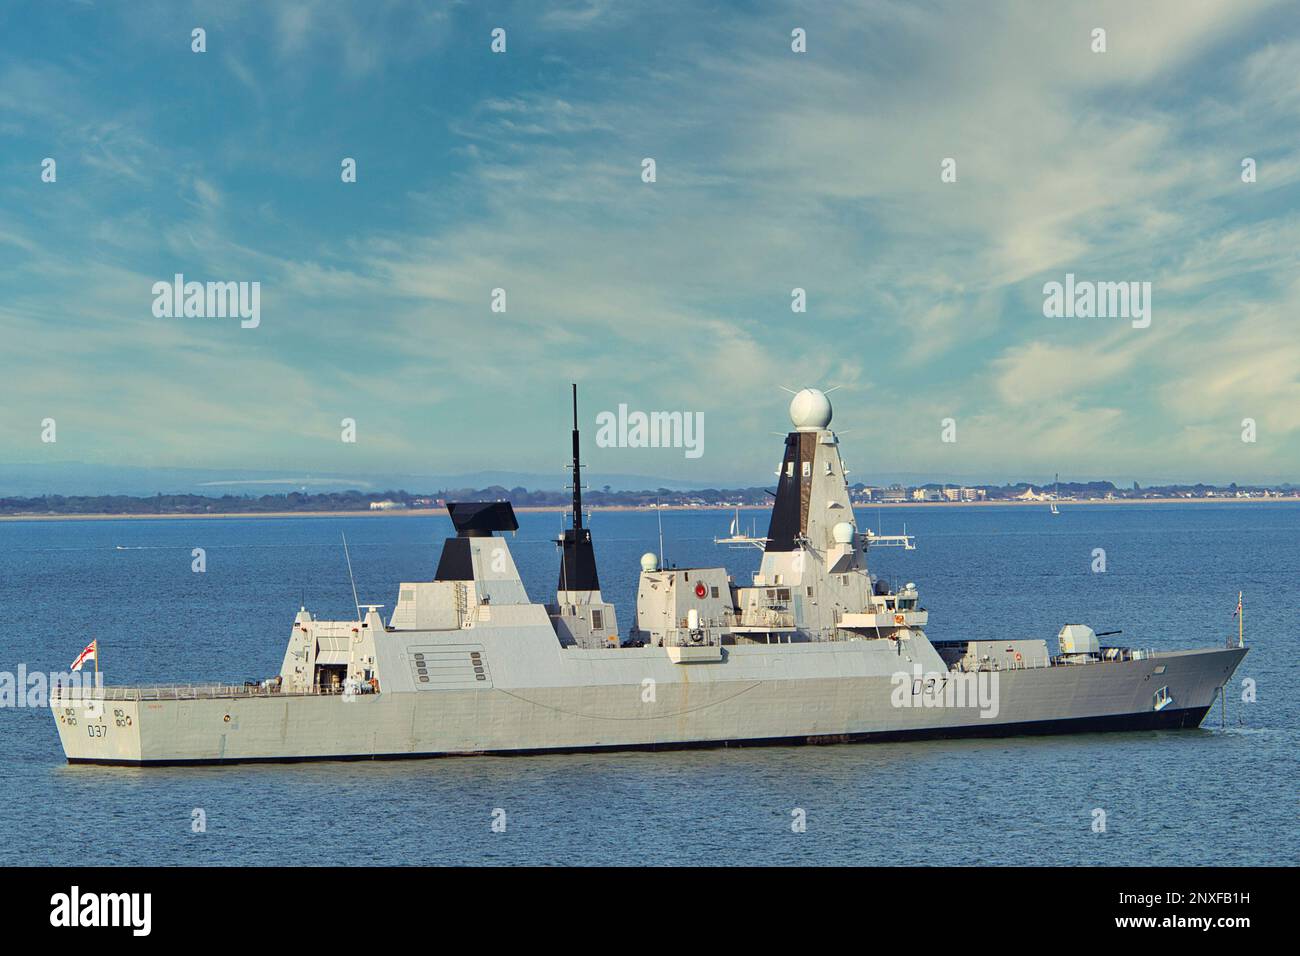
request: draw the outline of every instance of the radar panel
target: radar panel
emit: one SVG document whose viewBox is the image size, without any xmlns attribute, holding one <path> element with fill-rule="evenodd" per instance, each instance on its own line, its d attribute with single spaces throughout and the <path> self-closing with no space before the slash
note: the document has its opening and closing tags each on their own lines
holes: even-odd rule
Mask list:
<svg viewBox="0 0 1300 956">
<path fill-rule="evenodd" d="M 509 501 L 498 501 L 494 502 L 448 502 L 446 506 L 459 537 L 489 537 L 493 532 L 516 531 L 519 525 Z"/>
</svg>

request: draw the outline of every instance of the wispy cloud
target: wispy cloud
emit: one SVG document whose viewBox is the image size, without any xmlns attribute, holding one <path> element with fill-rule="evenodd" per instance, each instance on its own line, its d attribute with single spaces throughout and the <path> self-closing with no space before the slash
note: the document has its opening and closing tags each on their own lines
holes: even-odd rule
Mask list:
<svg viewBox="0 0 1300 956">
<path fill-rule="evenodd" d="M 13 146 L 0 163 L 0 243 L 14 255 L 0 275 L 12 397 L 0 434 L 16 460 L 46 455 L 32 423 L 57 406 L 71 450 L 90 460 L 326 469 L 455 470 L 468 464 L 550 471 L 563 448 L 564 382 L 581 380 L 586 404 L 705 411 L 711 436 L 704 458 L 594 449 L 600 470 L 749 483 L 767 476 L 785 414 L 779 385 L 836 384 L 837 424 L 856 429 L 859 478 L 874 468 L 996 477 L 1032 471 L 1300 479 L 1300 356 L 1294 343 L 1300 156 L 1293 139 L 1300 30 L 1276 3 L 1014 4 L 814 3 L 700 25 L 690 6 L 576 1 L 558 5 L 232 3 L 219 8 L 151 3 L 85 13 L 95 53 L 69 56 L 40 8 L 23 15 L 31 41 L 0 55 L 0 113 Z M 260 280 L 264 322 L 255 332 L 208 320 L 156 320 L 149 311 L 151 282 L 180 272 L 197 279 Z M 1118 321 L 1044 319 L 1041 285 L 1070 271 L 1088 279 L 1152 281 L 1156 308 L 1149 330 Z M 1243 416 L 1261 421 L 1261 442 L 1245 450 L 1236 436 Z M 361 439 L 355 447 L 337 441 L 340 418 L 356 417 Z M 957 446 L 938 442 L 940 417 L 959 419 Z M 40 183 L 38 161 L 58 157 L 59 183 Z M 189 30 L 207 27 L 209 53 L 189 53 Z M 509 53 L 490 53 L 490 30 L 508 29 Z M 808 53 L 790 52 L 792 27 L 807 29 Z M 1259 182 L 1241 182 L 1240 161 L 1258 160 Z M 358 182 L 340 182 L 342 158 L 357 160 Z M 940 182 L 940 160 L 956 159 L 957 183 Z M 792 288 L 806 290 L 808 312 L 790 311 Z M 1107 53 L 1089 49 L 1094 27 L 1107 30 Z M 641 182 L 643 158 L 656 160 L 657 183 Z M 489 310 L 494 288 L 506 289 L 507 311 Z"/>
</svg>

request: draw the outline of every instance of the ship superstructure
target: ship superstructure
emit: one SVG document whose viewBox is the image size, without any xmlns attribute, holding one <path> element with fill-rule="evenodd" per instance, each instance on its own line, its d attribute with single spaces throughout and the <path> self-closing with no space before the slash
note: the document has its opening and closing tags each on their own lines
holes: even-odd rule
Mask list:
<svg viewBox="0 0 1300 956">
<path fill-rule="evenodd" d="M 665 568 L 653 552 L 643 556 L 633 625 L 620 639 L 615 610 L 601 595 L 591 531 L 582 511 L 577 399 L 574 391 L 572 514 L 559 538 L 560 564 L 555 601 L 536 605 L 527 594 L 505 538 L 519 527 L 509 502 L 449 503 L 455 536 L 446 540 L 432 581 L 403 582 L 387 623 L 376 606 L 359 605 L 355 621 L 322 621 L 299 609 L 278 676 L 245 686 L 105 687 L 84 696 L 57 691 L 51 705 L 69 762 L 140 764 L 363 758 L 886 740 L 1197 726 L 1247 651 L 1243 646 L 1157 652 L 1102 644 L 1092 628 L 1072 623 L 1060 628 L 1054 654 L 1046 638 L 931 641 L 915 584 L 890 589 L 867 570 L 869 550 L 882 545 L 914 546 L 910 536 L 880 536 L 858 530 L 827 395 L 807 388 L 793 399 L 768 532 L 762 539 L 733 533 L 728 542 L 762 547 L 761 565 L 750 584 L 738 585 L 724 567 Z"/>
<path fill-rule="evenodd" d="M 912 545 L 910 536 L 880 536 L 858 531 L 849 496 L 846 469 L 840 456 L 838 438 L 829 428 L 832 407 L 823 392 L 807 389 L 797 393 L 790 410 L 794 429 L 786 436 L 768 534 L 764 539 L 735 535 L 723 541 L 761 546 L 764 556 L 750 586 L 736 587 L 724 567 L 660 570 L 652 553 L 644 558 L 637 617 L 631 637 L 661 643 L 771 644 L 847 640 L 858 638 L 905 640 L 927 622 L 927 612 L 919 607 L 915 585 L 909 584 L 896 595 L 870 576 L 865 559 L 869 546 Z M 692 608 L 702 626 L 690 627 Z"/>
</svg>

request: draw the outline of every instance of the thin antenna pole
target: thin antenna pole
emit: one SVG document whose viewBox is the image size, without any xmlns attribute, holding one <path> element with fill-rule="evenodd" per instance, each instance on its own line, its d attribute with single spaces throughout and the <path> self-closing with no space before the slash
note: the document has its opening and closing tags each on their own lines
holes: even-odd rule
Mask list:
<svg viewBox="0 0 1300 956">
<path fill-rule="evenodd" d="M 343 544 L 354 601 L 358 622 L 361 621 L 360 609 L 350 557 L 345 533 L 341 532 Z"/>
<path fill-rule="evenodd" d="M 665 566 L 664 554 L 661 499 L 657 497 L 656 501 L 657 505 L 656 510 L 658 523 L 659 543 L 659 559 L 660 569 Z"/>
</svg>

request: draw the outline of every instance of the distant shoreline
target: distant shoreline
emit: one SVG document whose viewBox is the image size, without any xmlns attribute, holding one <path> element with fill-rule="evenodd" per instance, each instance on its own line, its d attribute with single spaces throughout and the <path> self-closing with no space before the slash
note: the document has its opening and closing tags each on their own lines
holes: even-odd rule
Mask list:
<svg viewBox="0 0 1300 956">
<path fill-rule="evenodd" d="M 83 520 L 94 521 L 117 520 L 193 519 L 292 518 L 328 518 L 351 517 L 387 518 L 435 517 L 446 516 L 446 510 L 429 508 L 364 511 L 301 511 L 205 513 L 62 514 L 22 514 L 0 515 L 0 522 Z M 1131 506 L 1147 504 L 1180 504 L 1189 505 L 1222 504 L 1300 503 L 1300 497 L 1204 498 L 1173 498 L 1090 500 L 1057 500 L 1058 508 L 1063 512 L 1075 507 L 1092 506 Z M 855 509 L 1027 507 L 1046 508 L 1051 501 L 988 500 L 969 502 L 873 502 L 854 504 Z M 630 512 L 681 511 L 716 512 L 770 510 L 770 505 L 712 505 L 708 506 L 668 505 L 657 507 L 636 505 L 595 506 L 585 510 L 592 512 Z M 569 511 L 568 506 L 520 506 L 513 510 L 523 513 L 552 513 Z"/>
</svg>

